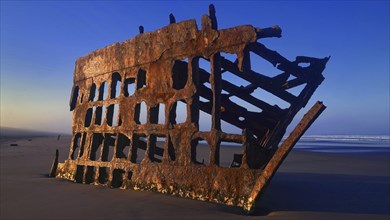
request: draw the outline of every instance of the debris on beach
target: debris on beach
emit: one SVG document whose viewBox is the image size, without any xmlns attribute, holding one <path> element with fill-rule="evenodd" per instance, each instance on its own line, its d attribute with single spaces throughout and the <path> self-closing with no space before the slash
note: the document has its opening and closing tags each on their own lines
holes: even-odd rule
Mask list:
<svg viewBox="0 0 390 220">
<path fill-rule="evenodd" d="M 10 144 L 10 146 L 17 146 L 19 145 L 15 143 L 11 143 L 13 144 Z"/>
<path fill-rule="evenodd" d="M 53 161 L 51 169 L 49 173 L 50 178 L 51 177 L 55 177 L 56 175 L 56 170 L 57 172 L 58 163 L 59 151 L 60 150 L 56 149 L 55 159 Z"/>
<path fill-rule="evenodd" d="M 317 102 L 306 114 L 287 139 L 280 144 L 286 129 L 300 109 L 304 108 L 314 92 L 324 79 L 322 73 L 330 57 L 318 58 L 299 56 L 292 62 L 259 42 L 263 38 L 280 38 L 281 27 L 257 28 L 247 25 L 219 30 L 214 5 L 209 6 L 209 15 L 202 15 L 200 31 L 195 20 L 177 22 L 173 15 L 169 15 L 170 24 L 156 31 L 144 32 L 143 26 L 139 27 L 140 33 L 132 39 L 96 50 L 76 61 L 70 107 L 73 112 L 72 130 L 73 134 L 69 155 L 64 163 L 59 163 L 50 175 L 85 184 L 96 184 L 140 190 L 147 190 L 205 201 L 237 206 L 249 212 L 254 210 L 256 200 L 261 196 L 279 166 L 298 140 L 325 108 L 322 102 Z M 232 155 L 231 167 L 220 167 L 220 152 L 226 142 L 241 144 L 243 153 Z M 280 74 L 269 76 L 257 70 L 259 59 L 271 63 Z M 202 142 L 206 142 L 209 148 L 209 163 L 203 164 L 197 157 L 197 147 Z M 211 128 L 207 131 L 200 131 L 200 111 L 211 115 Z M 241 129 L 242 133 L 229 133 L 221 128 L 221 120 Z M 272 103 L 273 99 L 264 99 L 270 96 L 287 104 L 283 107 Z M 239 80 L 248 82 L 248 85 L 239 85 Z M 257 91 L 262 91 L 266 96 L 258 95 Z M 141 120 L 141 114 L 146 114 L 146 119 Z M 254 106 L 257 110 L 249 109 L 248 105 Z M 157 142 L 164 142 L 162 147 Z"/>
</svg>

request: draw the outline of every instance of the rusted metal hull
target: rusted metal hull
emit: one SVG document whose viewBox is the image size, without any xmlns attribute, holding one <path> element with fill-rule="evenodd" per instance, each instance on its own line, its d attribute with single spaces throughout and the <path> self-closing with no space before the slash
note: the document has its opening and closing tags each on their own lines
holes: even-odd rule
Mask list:
<svg viewBox="0 0 390 220">
<path fill-rule="evenodd" d="M 287 155 L 299 138 L 310 125 L 310 124 L 325 108 L 324 104 L 317 103 L 308 113 L 301 123 L 282 145 L 264 169 L 226 168 L 215 166 L 209 166 L 196 164 L 192 164 L 185 166 L 177 166 L 170 164 L 159 163 L 159 164 L 152 163 L 136 164 L 132 163 L 125 159 L 115 159 L 110 162 L 100 162 L 80 160 L 67 160 L 59 166 L 57 173 L 57 177 L 62 178 L 81 183 L 88 184 L 104 185 L 116 187 L 120 187 L 124 189 L 145 190 L 205 201 L 214 202 L 241 207 L 248 212 L 253 211 L 256 199 L 263 193 L 272 177 Z M 101 168 L 106 169 L 101 173 Z"/>
<path fill-rule="evenodd" d="M 324 108 L 321 103 L 317 103 L 302 121 L 291 138 L 278 147 L 288 125 L 299 110 L 304 107 L 323 79 L 322 72 L 329 58 L 320 59 L 300 56 L 294 61 L 290 61 L 256 41 L 262 37 L 280 37 L 280 27 L 260 29 L 247 25 L 217 31 L 214 7 L 210 7 L 210 14 L 202 16 L 202 29 L 198 30 L 194 20 L 173 23 L 157 31 L 141 34 L 132 39 L 97 50 L 77 60 L 70 104 L 73 115 L 73 136 L 68 159 L 57 166 L 56 177 L 88 184 L 100 184 L 117 187 L 156 191 L 196 199 L 238 206 L 250 212 L 254 209 L 255 202 L 291 148 Z M 242 145 L 242 154 L 236 156 L 236 167 L 227 168 L 219 167 L 221 142 L 234 142 Z M 282 73 L 270 78 L 252 70 L 250 52 L 275 65 Z M 285 109 L 272 105 L 252 94 L 257 89 L 262 89 L 289 104 Z M 197 146 L 203 140 L 210 148 L 209 164 L 204 164 L 197 159 Z M 211 127 L 209 131 L 199 131 L 200 110 L 211 115 Z M 222 120 L 242 129 L 242 134 L 226 133 L 221 127 Z M 228 72 L 249 82 L 248 86 L 239 86 L 227 76 Z M 233 96 L 258 108 L 255 112 L 233 101 Z M 297 96 L 287 90 L 302 85 L 303 89 Z M 184 104 L 184 119 L 179 121 L 179 104 Z M 233 61 L 226 58 L 222 53 L 236 54 L 237 59 Z M 140 120 L 141 111 L 146 111 L 146 121 Z M 207 67 L 200 65 L 200 61 L 208 63 Z M 301 67 L 300 63 L 307 63 L 308 67 Z M 162 142 L 164 146 L 158 146 L 158 142 Z"/>
<path fill-rule="evenodd" d="M 91 183 L 113 185 L 118 186 L 118 184 L 123 188 L 128 188 L 138 190 L 147 190 L 205 201 L 208 201 L 244 207 L 257 179 L 261 175 L 261 170 L 233 168 L 223 168 L 216 166 L 195 165 L 181 166 L 175 166 L 167 164 L 150 164 L 144 165 L 134 164 L 125 161 L 108 163 L 104 166 L 109 168 L 106 182 L 101 181 L 97 178 L 88 179 L 85 177 L 77 181 L 85 183 Z M 64 165 L 59 170 L 57 177 L 66 178 L 72 180 L 78 175 L 66 176 L 70 173 L 76 174 L 77 166 L 92 167 L 96 168 L 102 166 L 102 164 L 85 163 L 76 161 L 66 161 Z M 115 170 L 125 171 L 115 176 Z M 94 172 L 95 176 L 99 176 L 99 172 L 97 168 Z"/>
</svg>

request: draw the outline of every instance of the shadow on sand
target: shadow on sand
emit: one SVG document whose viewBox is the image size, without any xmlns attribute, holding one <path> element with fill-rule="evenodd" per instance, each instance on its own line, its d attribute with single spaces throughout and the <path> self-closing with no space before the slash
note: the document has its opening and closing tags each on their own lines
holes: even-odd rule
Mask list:
<svg viewBox="0 0 390 220">
<path fill-rule="evenodd" d="M 326 174 L 296 173 L 277 173 L 262 197 L 258 200 L 255 211 L 250 216 L 266 216 L 275 211 L 291 211 L 314 212 L 335 212 L 342 213 L 371 214 L 390 215 L 390 190 L 389 186 L 390 182 L 390 178 L 385 176 L 369 176 Z M 216 204 L 215 210 L 240 216 L 249 215 L 240 208 Z M 50 178 L 48 174 L 39 174 L 44 178 Z"/>
<path fill-rule="evenodd" d="M 294 173 L 277 173 L 263 196 L 256 205 L 257 209 L 255 210 L 254 215 L 263 215 L 268 213 L 264 210 L 283 211 L 328 212 L 350 213 L 371 214 L 390 214 L 390 177 L 386 176 L 366 176 L 350 175 L 328 174 Z"/>
</svg>

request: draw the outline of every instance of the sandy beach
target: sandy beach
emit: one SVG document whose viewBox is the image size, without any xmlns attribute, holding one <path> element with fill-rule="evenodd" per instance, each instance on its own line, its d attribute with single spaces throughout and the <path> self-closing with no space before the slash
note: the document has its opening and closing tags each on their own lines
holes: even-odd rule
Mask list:
<svg viewBox="0 0 390 220">
<path fill-rule="evenodd" d="M 239 208 L 175 197 L 152 192 L 117 189 L 111 189 L 107 187 L 91 185 L 85 185 L 48 177 L 48 173 L 57 148 L 60 152 L 59 161 L 63 162 L 68 155 L 70 141 L 70 137 L 62 137 L 58 142 L 56 136 L 51 137 L 35 137 L 2 138 L 0 150 L 1 171 L 0 178 L 1 189 L 0 198 L 0 219 L 390 219 L 390 159 L 388 153 L 346 154 L 324 153 L 309 152 L 301 150 L 293 150 L 275 176 L 263 197 L 258 201 L 257 208 L 254 214 L 250 216 L 245 215 Z M 231 159 L 222 156 L 223 163 L 230 163 Z"/>
</svg>

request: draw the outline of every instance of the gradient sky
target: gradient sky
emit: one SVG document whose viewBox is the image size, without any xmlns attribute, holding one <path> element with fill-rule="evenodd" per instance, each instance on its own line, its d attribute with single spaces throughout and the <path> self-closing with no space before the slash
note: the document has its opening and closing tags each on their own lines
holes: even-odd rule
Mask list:
<svg viewBox="0 0 390 220">
<path fill-rule="evenodd" d="M 322 100 L 328 107 L 322 115 L 309 130 L 309 134 L 389 134 L 389 95 L 390 91 L 389 66 L 389 1 L 301 1 L 297 2 L 285 1 L 192 1 L 188 2 L 122 1 L 61 1 L 57 2 L 45 1 L 1 1 L 1 126 L 25 128 L 70 133 L 72 114 L 69 110 L 69 97 L 71 92 L 75 59 L 95 50 L 116 42 L 121 42 L 138 34 L 138 26 L 143 25 L 146 31 L 153 31 L 169 24 L 169 12 L 175 15 L 177 22 L 189 19 L 196 19 L 199 29 L 201 16 L 207 13 L 209 3 L 215 3 L 219 29 L 248 24 L 258 27 L 278 25 L 283 29 L 282 38 L 265 39 L 260 41 L 269 48 L 277 51 L 292 61 L 299 55 L 318 57 L 332 56 L 323 74 L 326 78 L 309 103 L 305 111 L 317 100 Z"/>
</svg>

